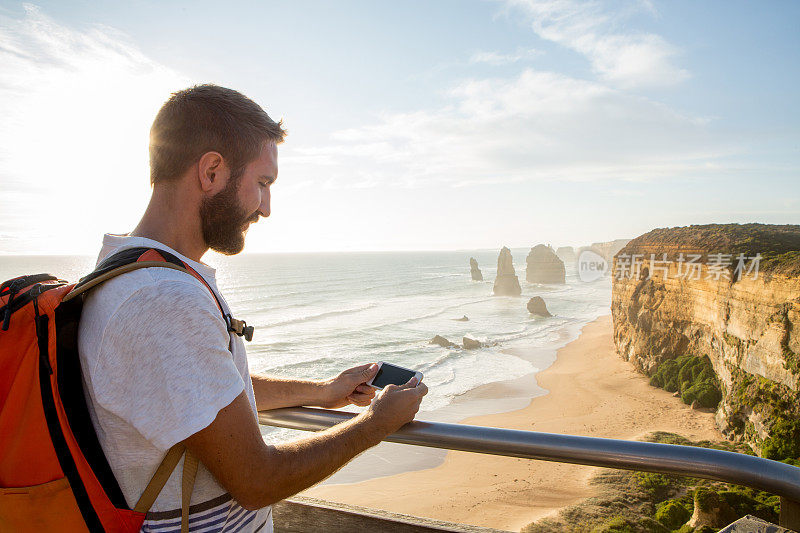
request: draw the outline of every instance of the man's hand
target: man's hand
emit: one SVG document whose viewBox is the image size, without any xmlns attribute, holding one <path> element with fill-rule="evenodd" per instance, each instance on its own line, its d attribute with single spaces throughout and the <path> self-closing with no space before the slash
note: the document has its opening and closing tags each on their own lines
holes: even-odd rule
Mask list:
<svg viewBox="0 0 800 533">
<path fill-rule="evenodd" d="M 377 363 L 357 366 L 344 371 L 336 377 L 322 383 L 321 398 L 317 405 L 324 408 L 339 408 L 351 404 L 362 406 L 369 406 L 375 395 L 375 388 L 365 384 L 374 377 L 378 369 Z"/>
<path fill-rule="evenodd" d="M 378 429 L 384 435 L 381 439 L 394 432 L 407 423 L 412 421 L 420 406 L 421 401 L 428 391 L 427 385 L 419 382 L 417 377 L 412 377 L 406 384 L 399 386 L 391 384 L 384 388 L 366 412 L 366 416 Z"/>
</svg>

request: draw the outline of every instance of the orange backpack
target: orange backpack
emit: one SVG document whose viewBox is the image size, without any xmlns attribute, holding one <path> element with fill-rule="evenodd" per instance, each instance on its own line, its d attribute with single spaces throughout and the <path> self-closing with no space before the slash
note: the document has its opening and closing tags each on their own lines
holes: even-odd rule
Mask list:
<svg viewBox="0 0 800 533">
<path fill-rule="evenodd" d="M 129 507 L 100 446 L 85 401 L 77 338 L 84 293 L 104 281 L 138 268 L 159 267 L 178 269 L 194 276 L 209 288 L 223 314 L 229 329 L 250 340 L 254 329 L 224 313 L 217 297 L 202 277 L 184 262 L 168 252 L 147 248 L 133 248 L 114 254 L 74 285 L 45 274 L 19 277 L 0 284 L 0 532 L 100 532 L 127 533 L 139 531 L 147 513 L 185 451 L 180 443 L 170 449 L 134 508 Z M 182 530 L 188 530 L 188 509 L 198 460 L 187 452 L 183 472 Z"/>
</svg>

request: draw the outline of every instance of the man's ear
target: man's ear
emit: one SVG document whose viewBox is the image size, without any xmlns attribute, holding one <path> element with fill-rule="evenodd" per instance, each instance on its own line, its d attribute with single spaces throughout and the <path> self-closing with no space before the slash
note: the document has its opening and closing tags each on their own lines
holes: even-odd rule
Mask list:
<svg viewBox="0 0 800 533">
<path fill-rule="evenodd" d="M 224 188 L 229 176 L 229 171 L 222 155 L 217 152 L 211 151 L 203 154 L 198 161 L 198 178 L 201 189 L 205 192 L 214 194 Z"/>
</svg>

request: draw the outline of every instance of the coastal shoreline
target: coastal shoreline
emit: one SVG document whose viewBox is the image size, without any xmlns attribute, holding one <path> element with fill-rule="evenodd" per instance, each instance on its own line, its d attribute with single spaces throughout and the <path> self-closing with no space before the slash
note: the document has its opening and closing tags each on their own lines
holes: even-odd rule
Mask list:
<svg viewBox="0 0 800 533">
<path fill-rule="evenodd" d="M 669 393 L 650 386 L 647 379 L 616 355 L 612 340 L 611 315 L 605 315 L 584 326 L 578 338 L 558 350 L 555 363 L 528 378 L 528 397 L 524 407 L 506 412 L 473 416 L 460 421 L 464 424 L 631 440 L 653 431 L 670 431 L 696 440 L 724 438 L 714 426 L 713 414 L 691 409 Z M 517 531 L 524 526 L 593 495 L 588 480 L 597 469 L 585 466 L 448 451 L 442 463 L 435 466 L 354 483 L 318 485 L 304 492 L 306 496 L 443 520 Z M 483 386 L 474 395 L 503 400 L 511 390 L 513 396 L 525 389 L 526 377 L 516 380 Z M 524 350 L 516 349 L 517 355 L 527 358 Z"/>
<path fill-rule="evenodd" d="M 537 385 L 536 374 L 551 366 L 556 359 L 558 350 L 578 338 L 584 324 L 565 324 L 552 333 L 558 338 L 549 340 L 546 346 L 523 345 L 503 348 L 502 352 L 532 363 L 535 370 L 517 378 L 483 384 L 452 399 L 448 405 L 429 411 L 421 411 L 415 418 L 431 422 L 459 423 L 472 416 L 500 414 L 524 408 L 536 397 L 546 394 L 546 390 Z M 322 482 L 323 485 L 337 484 L 350 484 L 412 471 L 430 469 L 443 464 L 448 450 L 384 442 L 364 452 L 333 475 Z M 299 437 L 304 432 L 296 432 Z"/>
</svg>

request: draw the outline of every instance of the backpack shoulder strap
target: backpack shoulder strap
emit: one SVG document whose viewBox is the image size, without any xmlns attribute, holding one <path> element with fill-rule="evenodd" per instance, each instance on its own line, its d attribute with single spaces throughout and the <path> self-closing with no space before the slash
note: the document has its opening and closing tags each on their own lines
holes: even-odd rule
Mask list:
<svg viewBox="0 0 800 533">
<path fill-rule="evenodd" d="M 254 326 L 248 326 L 246 321 L 236 319 L 225 311 L 216 293 L 202 276 L 189 265 L 171 253 L 158 249 L 141 247 L 123 250 L 111 256 L 99 264 L 94 271 L 80 280 L 74 287 L 62 300 L 66 302 L 93 288 L 97 285 L 114 277 L 140 268 L 157 267 L 172 268 L 189 274 L 202 283 L 209 291 L 214 299 L 228 330 L 249 341 L 253 340 Z"/>
<path fill-rule="evenodd" d="M 114 277 L 137 269 L 153 267 L 170 268 L 184 272 L 198 279 L 211 293 L 220 312 L 225 316 L 221 303 L 213 290 L 203 277 L 190 266 L 174 255 L 168 252 L 153 248 L 140 247 L 126 249 L 112 255 L 100 263 L 93 272 L 82 278 L 61 301 L 67 301 Z"/>
<path fill-rule="evenodd" d="M 189 509 L 199 463 L 198 458 L 187 449 L 181 442 L 170 448 L 137 502 L 133 510 L 140 513 L 147 513 L 150 509 L 177 465 L 181 457 L 185 457 L 182 475 L 181 496 L 181 533 L 188 533 L 189 523 Z"/>
<path fill-rule="evenodd" d="M 170 448 L 146 487 L 133 509 L 136 512 L 145 513 L 150 509 L 183 455 L 185 451 L 185 447 L 179 443 Z"/>
<path fill-rule="evenodd" d="M 170 261 L 156 250 L 147 248 L 134 248 L 125 250 L 113 255 L 100 263 L 94 271 L 79 280 L 73 288 L 61 301 L 67 302 L 100 284 L 112 278 L 125 273 L 142 268 L 155 267 L 170 268 L 190 273 L 182 261 L 168 253 L 176 261 Z"/>
</svg>

